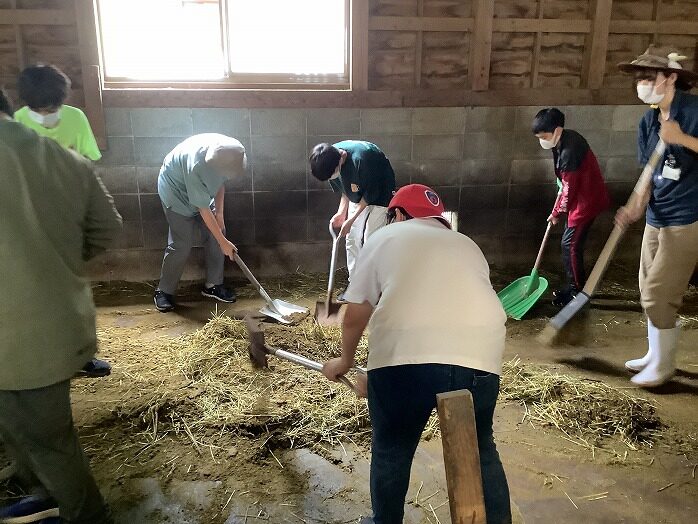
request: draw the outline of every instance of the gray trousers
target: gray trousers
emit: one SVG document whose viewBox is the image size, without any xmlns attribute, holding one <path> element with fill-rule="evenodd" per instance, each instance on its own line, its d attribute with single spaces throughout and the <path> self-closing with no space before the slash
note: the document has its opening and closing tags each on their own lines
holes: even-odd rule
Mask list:
<svg viewBox="0 0 698 524">
<path fill-rule="evenodd" d="M 169 227 L 168 244 L 164 256 L 158 289 L 170 295 L 175 295 L 178 284 L 196 238 L 196 230 L 200 229 L 203 240 L 206 268 L 206 282 L 215 285 L 223 284 L 225 256 L 200 215 L 188 217 L 164 208 Z"/>
<path fill-rule="evenodd" d="M 0 436 L 10 459 L 14 460 L 18 468 L 18 478 L 27 490 L 47 495 L 57 502 L 62 522 L 81 524 L 108 524 L 112 522 L 108 509 L 99 491 L 77 437 L 73 423 L 70 399 L 70 380 L 39 389 L 15 391 L 0 390 Z"/>
</svg>

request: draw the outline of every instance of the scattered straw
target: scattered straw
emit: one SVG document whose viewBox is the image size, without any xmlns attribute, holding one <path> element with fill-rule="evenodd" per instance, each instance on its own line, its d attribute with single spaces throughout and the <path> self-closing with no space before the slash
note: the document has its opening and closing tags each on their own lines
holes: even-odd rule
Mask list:
<svg viewBox="0 0 698 524">
<path fill-rule="evenodd" d="M 502 380 L 502 398 L 526 405 L 527 417 L 542 425 L 554 427 L 561 431 L 565 438 L 576 444 L 593 450 L 605 438 L 618 437 L 632 450 L 639 445 L 652 443 L 661 426 L 653 403 L 644 399 L 631 396 L 623 391 L 598 381 L 553 373 L 546 369 L 524 366 L 518 357 L 504 364 Z"/>
</svg>

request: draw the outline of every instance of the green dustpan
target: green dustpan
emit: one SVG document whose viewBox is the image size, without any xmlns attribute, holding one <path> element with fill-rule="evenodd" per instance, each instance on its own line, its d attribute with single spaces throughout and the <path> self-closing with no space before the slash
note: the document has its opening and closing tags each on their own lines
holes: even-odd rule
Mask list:
<svg viewBox="0 0 698 524">
<path fill-rule="evenodd" d="M 507 315 L 512 318 L 519 320 L 528 312 L 548 288 L 548 280 L 538 275 L 538 270 L 552 225 L 549 221 L 533 270 L 529 276 L 519 278 L 498 293 L 499 298 Z"/>
</svg>

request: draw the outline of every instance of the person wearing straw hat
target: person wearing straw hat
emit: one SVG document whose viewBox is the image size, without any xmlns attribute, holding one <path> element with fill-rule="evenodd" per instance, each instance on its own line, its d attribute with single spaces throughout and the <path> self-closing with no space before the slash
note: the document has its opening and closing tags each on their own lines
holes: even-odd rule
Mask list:
<svg viewBox="0 0 698 524">
<path fill-rule="evenodd" d="M 352 368 L 358 343 L 367 325 L 369 334 L 367 396 L 373 432 L 370 483 L 373 517 L 364 521 L 379 524 L 397 524 L 402 522 L 413 457 L 423 431 L 436 405 L 436 394 L 463 389 L 470 390 L 473 397 L 485 503 L 488 524 L 511 523 L 509 492 L 506 477 L 493 437 L 493 415 L 498 395 L 505 338 L 506 315 L 490 283 L 488 263 L 477 245 L 469 237 L 452 230 L 442 215 L 444 208 L 439 195 L 426 185 L 412 184 L 399 189 L 388 204 L 388 225 L 375 232 L 366 242 L 360 254 L 356 270 L 345 296 L 348 303 L 342 326 L 342 355 L 324 364 L 323 372 L 328 379 L 335 380 Z"/>
<path fill-rule="evenodd" d="M 206 266 L 206 282 L 201 295 L 232 304 L 236 299 L 234 291 L 223 286 L 225 256 L 233 260 L 238 248 L 226 238 L 224 215 L 225 180 L 243 176 L 247 162 L 245 148 L 238 140 L 221 134 L 207 133 L 189 137 L 174 148 L 165 158 L 158 177 L 158 191 L 169 226 L 168 244 L 164 256 L 159 284 L 154 296 L 155 307 L 163 313 L 174 309 L 174 296 L 185 265 L 195 241 L 196 231 L 200 231 L 203 237 Z"/>
<path fill-rule="evenodd" d="M 668 381 L 675 374 L 675 359 L 679 334 L 678 313 L 683 297 L 698 261 L 698 96 L 687 93 L 698 79 L 697 73 L 683 69 L 679 62 L 686 58 L 668 50 L 650 47 L 646 52 L 631 62 L 619 64 L 620 70 L 634 76 L 638 97 L 652 108 L 643 116 L 639 126 L 638 141 L 640 162 L 645 165 L 660 138 L 667 144 L 664 160 L 654 172 L 651 187 L 634 207 L 621 207 L 616 214 L 616 223 L 624 227 L 637 220 L 646 212 L 646 221 L 640 257 L 639 285 L 642 305 L 648 320 L 648 349 L 644 357 L 627 361 L 625 367 L 636 374 L 631 381 L 640 387 L 656 387 Z"/>
</svg>

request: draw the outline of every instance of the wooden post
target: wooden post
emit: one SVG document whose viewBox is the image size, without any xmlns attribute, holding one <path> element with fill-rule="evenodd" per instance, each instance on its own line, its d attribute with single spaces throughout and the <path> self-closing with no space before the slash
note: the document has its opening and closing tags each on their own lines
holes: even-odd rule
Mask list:
<svg viewBox="0 0 698 524">
<path fill-rule="evenodd" d="M 353 90 L 364 91 L 368 89 L 368 39 L 369 17 L 369 4 L 368 0 L 353 0 L 351 3 L 351 45 L 352 49 L 351 62 L 351 82 Z"/>
<path fill-rule="evenodd" d="M 474 0 L 473 4 L 474 22 L 473 32 L 471 36 L 470 51 L 471 52 L 469 74 L 471 78 L 471 82 L 472 90 L 477 91 L 488 90 L 492 42 L 492 37 L 494 10 L 494 0 Z"/>
<path fill-rule="evenodd" d="M 598 89 L 602 87 L 605 73 L 607 52 L 613 0 L 596 0 L 593 10 L 593 19 L 591 32 L 587 40 L 588 45 L 583 68 L 586 87 L 590 89 Z"/>
<path fill-rule="evenodd" d="M 437 406 L 442 436 L 442 442 L 451 518 L 452 524 L 486 524 L 486 518 L 474 410 L 472 396 L 468 390 L 459 390 L 437 395 Z"/>
</svg>

